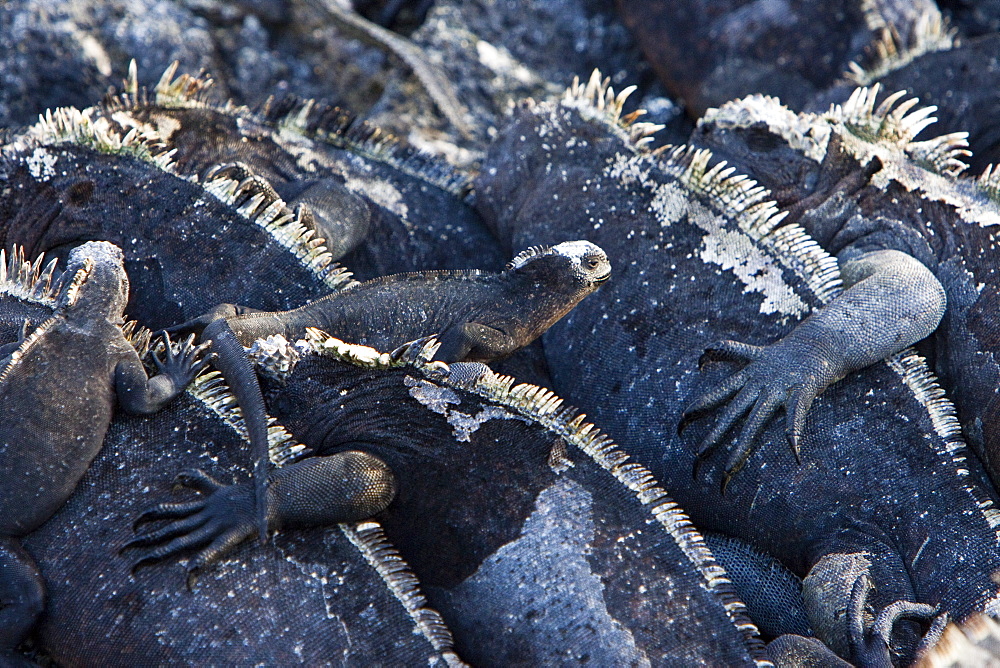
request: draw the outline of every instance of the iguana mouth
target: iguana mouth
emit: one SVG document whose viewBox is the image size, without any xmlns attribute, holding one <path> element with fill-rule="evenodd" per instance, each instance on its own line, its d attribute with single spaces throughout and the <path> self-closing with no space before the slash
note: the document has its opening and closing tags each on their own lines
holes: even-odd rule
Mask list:
<svg viewBox="0 0 1000 668">
<path fill-rule="evenodd" d="M 611 272 L 609 270 L 608 272 L 592 280 L 594 281 L 592 282 L 600 284 L 608 280 L 611 276 Z"/>
</svg>

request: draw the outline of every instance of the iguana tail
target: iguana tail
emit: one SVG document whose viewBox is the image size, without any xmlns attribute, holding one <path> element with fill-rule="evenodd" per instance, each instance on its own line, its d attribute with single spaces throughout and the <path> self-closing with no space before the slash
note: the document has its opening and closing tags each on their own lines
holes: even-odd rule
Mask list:
<svg viewBox="0 0 1000 668">
<path fill-rule="evenodd" d="M 261 543 L 267 543 L 268 528 L 267 491 L 269 467 L 268 430 L 266 409 L 258 379 L 242 345 L 225 319 L 221 318 L 207 325 L 202 336 L 203 340 L 211 339 L 212 345 L 211 349 L 217 356 L 215 363 L 235 396 L 241 410 L 251 446 L 252 470 L 255 491 L 256 515 Z"/>
</svg>

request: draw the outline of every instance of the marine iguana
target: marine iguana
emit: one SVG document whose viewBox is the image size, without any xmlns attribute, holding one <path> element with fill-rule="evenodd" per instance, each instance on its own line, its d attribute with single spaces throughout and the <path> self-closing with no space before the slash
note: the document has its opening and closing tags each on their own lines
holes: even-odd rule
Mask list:
<svg viewBox="0 0 1000 668">
<path fill-rule="evenodd" d="M 176 169 L 183 174 L 231 178 L 239 182 L 256 182 L 282 200 L 322 238 L 333 260 L 342 260 L 362 279 L 409 271 L 433 269 L 502 268 L 504 260 L 496 243 L 472 209 L 460 199 L 469 191 L 468 179 L 442 160 L 412 148 L 341 109 L 312 100 L 304 100 L 289 96 L 269 100 L 261 109 L 253 110 L 217 99 L 212 79 L 177 74 L 176 64 L 166 71 L 151 92 L 140 86 L 133 66 L 123 94 L 109 98 L 96 111 L 123 134 L 133 129 L 155 134 L 165 143 Z"/>
<path fill-rule="evenodd" d="M 919 141 L 916 134 L 934 122 L 933 108 L 916 108 L 916 99 L 901 101 L 904 92 L 889 95 L 876 106 L 879 87 L 858 89 L 848 103 L 821 114 L 794 114 L 772 98 L 751 96 L 706 114 L 692 140 L 715 149 L 768 187 L 774 186 L 792 219 L 804 227 L 825 248 L 842 259 L 867 257 L 895 259 L 873 263 L 883 285 L 868 295 L 855 333 L 855 341 L 886 340 L 921 312 L 926 296 L 943 290 L 947 297 L 947 312 L 931 343 L 935 370 L 954 399 L 965 436 L 983 461 L 995 485 L 1000 481 L 1000 350 L 994 316 L 1000 303 L 999 253 L 994 226 L 1000 223 L 1000 174 L 989 169 L 978 179 L 959 178 L 967 155 L 965 135 L 953 133 Z M 927 278 L 921 285 L 910 282 L 915 268 Z M 870 319 L 878 311 L 892 317 Z"/>
<path fill-rule="evenodd" d="M 222 301 L 240 301 L 261 309 L 290 309 L 351 283 L 349 273 L 332 262 L 323 242 L 283 202 L 257 181 L 239 182 L 224 175 L 198 180 L 177 170 L 159 135 L 133 130 L 122 134 L 94 111 L 65 108 L 51 111 L 1 149 L 0 167 L 0 246 L 21 245 L 29 258 L 43 253 L 63 259 L 72 247 L 91 239 L 109 240 L 123 248 L 127 272 L 133 277 L 128 313 L 141 324 L 154 330 L 195 317 Z M 255 277 L 248 286 L 247 275 Z"/>
<path fill-rule="evenodd" d="M 67 501 L 99 450 L 116 405 L 133 414 L 154 413 L 176 397 L 207 362 L 199 357 L 208 345 L 193 346 L 191 338 L 175 353 L 167 337 L 164 358 L 153 356 L 160 373 L 149 378 L 135 348 L 123 333 L 123 316 L 129 285 L 120 248 L 105 242 L 89 242 L 72 251 L 64 277 L 53 287 L 51 270 L 36 277 L 28 265 L 10 264 L 3 279 L 3 310 L 16 309 L 18 300 L 27 294 L 50 312 L 19 342 L 4 347 L 0 375 L 0 403 L 3 407 L 0 465 L 6 473 L 6 482 L 0 489 L 0 504 L 4 518 L 0 528 L 0 604 L 0 651 L 9 656 L 33 626 L 44 605 L 44 581 L 33 559 L 20 545 L 20 539 L 42 525 Z M 32 285 L 23 278 L 34 278 Z"/>
<path fill-rule="evenodd" d="M 548 390 L 495 374 L 483 364 L 434 362 L 436 341 L 421 340 L 389 353 L 342 342 L 311 328 L 305 339 L 291 345 L 280 337 L 258 340 L 250 351 L 259 368 L 269 410 L 312 456 L 274 470 L 268 506 L 271 526 L 319 524 L 325 506 L 316 499 L 342 499 L 343 480 L 316 473 L 328 461 L 362 450 L 394 472 L 399 492 L 393 504 L 376 517 L 420 579 L 428 599 L 454 632 L 457 654 L 475 664 L 615 663 L 765 665 L 761 644 L 725 574 L 685 515 L 646 470 Z M 208 485 L 204 473 L 184 472 L 177 480 L 202 492 L 200 500 L 154 505 L 140 520 L 167 519 L 167 524 L 136 537 L 130 545 L 151 547 L 140 562 L 191 553 L 186 569 L 203 568 L 202 580 L 211 580 L 214 569 L 203 569 L 239 541 L 256 535 L 252 484 Z M 231 570 L 259 550 L 236 552 L 222 566 Z"/>
<path fill-rule="evenodd" d="M 248 425 L 258 487 L 261 540 L 266 538 L 264 511 L 266 470 L 266 414 L 257 381 L 243 350 L 259 338 L 277 334 L 293 340 L 303 336 L 307 327 L 316 327 L 357 343 L 389 348 L 435 333 L 442 342 L 437 354 L 441 362 L 498 360 L 529 344 L 610 277 L 610 264 L 603 250 L 586 241 L 571 241 L 548 247 L 531 247 L 514 257 L 503 272 L 457 271 L 418 272 L 384 277 L 357 284 L 294 310 L 282 312 L 259 312 L 223 303 L 204 316 L 168 329 L 173 332 L 200 332 L 218 358 L 217 364 L 236 394 Z"/>
<path fill-rule="evenodd" d="M 323 530 L 295 531 L 285 528 L 265 549 L 243 550 L 222 561 L 185 589 L 182 570 L 175 568 L 145 568 L 132 575 L 118 550 L 133 537 L 132 522 L 146 507 L 170 499 L 164 486 L 178 470 L 204 467 L 225 482 L 247 479 L 246 432 L 236 402 L 216 370 L 200 374 L 185 392 L 159 413 L 141 419 L 121 412 L 113 418 L 102 449 L 67 504 L 24 541 L 46 575 L 49 609 L 32 638 L 36 651 L 60 665 L 92 665 L 113 657 L 116 662 L 132 664 L 239 665 L 319 665 L 340 661 L 348 665 L 372 663 L 440 666 L 462 664 L 455 655 L 450 630 L 426 600 L 420 582 L 376 521 L 350 522 Z M 280 424 L 269 424 L 269 442 L 274 460 L 289 470 L 306 451 Z"/>
<path fill-rule="evenodd" d="M 659 478 L 702 530 L 735 536 L 778 558 L 798 575 L 806 575 L 805 594 L 813 630 L 842 657 L 866 664 L 909 659 L 918 643 L 912 628 L 890 623 L 909 616 L 929 618 L 933 609 L 958 617 L 999 606 L 990 574 L 998 568 L 998 513 L 989 491 L 977 484 L 978 462 L 966 456 L 952 408 L 920 358 L 908 352 L 829 387 L 818 399 L 802 439 L 803 466 L 772 465 L 769 456 L 751 457 L 723 496 L 715 483 L 691 477 L 696 439 L 708 430 L 701 422 L 682 439 L 675 430 L 684 407 L 723 379 L 717 366 L 698 373 L 696 360 L 712 341 L 736 337 L 754 344 L 771 344 L 840 292 L 838 264 L 796 225 L 777 225 L 783 218 L 761 187 L 721 165 L 709 170 L 710 153 L 681 147 L 652 153 L 639 145 L 646 130 L 621 118 L 621 100 L 596 76 L 586 85 L 574 85 L 560 103 L 522 103 L 489 152 L 475 189 L 477 206 L 505 242 L 519 246 L 584 233 L 616 256 L 616 281 L 573 311 L 543 338 L 555 389 L 584 410 Z M 763 432 L 762 452 L 774 453 L 787 447 L 773 424 Z M 713 473 L 725 465 L 712 458 L 705 463 Z M 874 626 L 865 611 L 867 605 L 879 612 Z"/>
</svg>

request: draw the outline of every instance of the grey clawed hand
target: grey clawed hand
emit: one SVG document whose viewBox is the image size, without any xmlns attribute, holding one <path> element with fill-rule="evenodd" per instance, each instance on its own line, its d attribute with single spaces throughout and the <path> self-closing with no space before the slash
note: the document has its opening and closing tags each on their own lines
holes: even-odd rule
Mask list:
<svg viewBox="0 0 1000 668">
<path fill-rule="evenodd" d="M 214 353 L 202 356 L 211 346 L 211 341 L 194 346 L 195 335 L 191 334 L 184 342 L 179 344 L 179 351 L 175 352 L 168 333 L 163 332 L 164 347 L 163 358 L 155 352 L 151 356 L 160 374 L 172 377 L 182 386 L 186 386 L 206 368 L 215 357 Z"/>
<path fill-rule="evenodd" d="M 194 489 L 203 496 L 200 500 L 178 503 L 160 503 L 143 512 L 135 521 L 135 530 L 147 522 L 166 520 L 166 524 L 154 530 L 138 535 L 123 546 L 120 552 L 136 548 L 153 547 L 133 563 L 131 569 L 133 574 L 140 568 L 191 550 L 198 550 L 185 564 L 189 587 L 193 585 L 196 574 L 205 567 L 221 559 L 240 543 L 258 535 L 254 518 L 254 504 L 252 488 L 247 485 L 227 485 L 220 483 L 201 470 L 192 469 L 181 472 L 174 480 L 174 486 Z"/>
<path fill-rule="evenodd" d="M 726 462 L 722 486 L 723 494 L 731 478 L 744 466 L 755 448 L 756 442 L 771 419 L 783 407 L 787 412 L 786 436 L 796 460 L 800 462 L 800 443 L 807 415 L 814 399 L 833 380 L 826 371 L 822 356 L 790 337 L 769 346 L 759 346 L 728 340 L 718 342 L 708 347 L 699 360 L 699 369 L 714 361 L 736 362 L 747 365 L 717 386 L 695 399 L 683 412 L 678 427 L 679 434 L 692 422 L 719 407 L 725 405 L 721 415 L 699 445 L 694 468 L 695 477 L 700 466 L 719 445 L 730 430 L 748 414 Z"/>
</svg>

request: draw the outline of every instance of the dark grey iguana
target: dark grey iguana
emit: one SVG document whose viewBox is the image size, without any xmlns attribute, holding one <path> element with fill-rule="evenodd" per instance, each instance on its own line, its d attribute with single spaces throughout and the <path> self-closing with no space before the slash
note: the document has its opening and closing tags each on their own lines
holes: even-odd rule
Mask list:
<svg viewBox="0 0 1000 668">
<path fill-rule="evenodd" d="M 9 653 L 22 641 L 44 607 L 44 583 L 35 563 L 20 544 L 20 538 L 41 526 L 69 498 L 99 450 L 116 405 L 133 414 L 154 413 L 178 395 L 206 363 L 197 359 L 206 346 L 194 347 L 189 340 L 176 355 L 168 342 L 164 359 L 154 358 L 160 373 L 149 379 L 137 352 L 122 332 L 124 310 L 129 286 L 120 249 L 106 242 L 88 242 L 70 253 L 68 268 L 57 285 L 50 287 L 51 270 L 28 284 L 23 278 L 33 277 L 28 265 L 11 264 L 6 273 L 0 307 L 7 315 L 18 310 L 21 300 L 36 302 L 21 312 L 30 320 L 40 305 L 47 309 L 46 317 L 32 323 L 22 340 L 0 347 L 0 407 L 0 462 L 6 477 L 0 489 L 0 509 L 4 518 L 0 527 L 0 651 Z"/>
<path fill-rule="evenodd" d="M 217 100 L 211 79 L 176 74 L 176 66 L 169 68 L 151 92 L 139 87 L 133 67 L 123 95 L 108 99 L 98 112 L 123 134 L 134 128 L 160 136 L 177 170 L 183 174 L 223 176 L 260 185 L 285 201 L 323 240 L 333 260 L 341 260 L 362 279 L 417 270 L 478 268 L 501 269 L 504 261 L 497 244 L 473 210 L 461 200 L 469 188 L 468 179 L 440 159 L 414 149 L 343 110 L 312 100 L 303 100 L 289 96 L 271 100 L 257 111 Z"/>
<path fill-rule="evenodd" d="M 682 148 L 652 153 L 635 144 L 643 132 L 620 122 L 621 101 L 596 77 L 586 86 L 574 86 L 560 103 L 522 104 L 491 149 L 476 185 L 477 206 L 505 242 L 516 246 L 584 233 L 616 257 L 616 281 L 578 307 L 543 338 L 555 389 L 584 410 L 664 483 L 700 529 L 737 537 L 780 559 L 804 580 L 812 628 L 843 657 L 862 663 L 909 659 L 918 643 L 912 626 L 886 624 L 909 615 L 928 618 L 933 610 L 958 617 L 999 607 L 991 575 L 1000 565 L 997 510 L 992 492 L 978 484 L 979 463 L 966 455 L 952 408 L 919 357 L 907 353 L 829 387 L 816 401 L 802 439 L 802 467 L 792 464 L 780 425 L 765 425 L 760 455 L 752 456 L 723 496 L 714 480 L 726 463 L 715 456 L 706 460 L 709 475 L 691 479 L 697 446 L 710 427 L 699 421 L 682 437 L 676 433 L 682 410 L 732 372 L 718 364 L 699 374 L 696 363 L 706 347 L 721 339 L 737 339 L 761 346 L 775 343 L 841 291 L 837 263 L 795 225 L 778 225 L 782 217 L 759 186 L 722 166 L 709 170 L 710 154 Z M 778 361 L 791 370 L 823 360 L 792 357 Z M 789 465 L 771 463 L 776 456 L 785 458 Z M 873 626 L 868 606 L 879 614 Z"/>
<path fill-rule="evenodd" d="M 435 343 L 420 340 L 390 354 L 343 342 L 311 329 L 305 340 L 292 345 L 278 337 L 258 341 L 250 352 L 258 364 L 269 409 L 312 456 L 273 470 L 268 500 L 269 525 L 280 530 L 272 544 L 280 545 L 296 533 L 283 528 L 335 521 L 343 508 L 345 480 L 322 472 L 340 459 L 364 454 L 393 472 L 398 492 L 393 503 L 376 517 L 420 580 L 429 601 L 453 630 L 457 654 L 477 665 L 626 664 L 638 665 L 763 664 L 762 645 L 724 573 L 682 511 L 648 473 L 577 412 L 547 390 L 495 374 L 481 363 L 435 363 Z M 202 568 L 218 558 L 227 572 L 273 548 L 232 547 L 256 535 L 252 485 L 245 481 L 232 486 L 207 483 L 206 473 L 186 472 L 178 480 L 203 492 L 196 500 L 154 505 L 141 519 L 167 522 L 136 537 L 130 544 L 148 548 L 138 558 L 143 563 L 189 553 L 186 569 L 203 569 L 199 582 L 213 582 L 217 568 Z M 150 566 L 138 573 L 160 573 L 177 571 Z M 217 465 L 205 459 L 200 466 L 213 473 Z"/>
<path fill-rule="evenodd" d="M 28 258 L 41 254 L 64 258 L 71 248 L 87 240 L 107 240 L 117 244 L 124 250 L 126 269 L 133 278 L 128 313 L 142 325 L 156 330 L 200 315 L 220 302 L 237 301 L 263 309 L 291 309 L 351 282 L 345 271 L 333 262 L 322 241 L 278 198 L 257 182 L 242 183 L 225 176 L 198 180 L 177 171 L 160 136 L 133 131 L 123 134 L 91 110 L 64 109 L 47 112 L 40 121 L 3 147 L 0 168 L 0 245 L 22 245 Z"/>
<path fill-rule="evenodd" d="M 215 371 L 201 374 L 183 394 L 162 411 L 142 419 L 121 413 L 112 420 L 102 449 L 69 501 L 47 522 L 24 541 L 46 575 L 49 607 L 33 637 L 35 649 L 58 665 L 91 665 L 111 662 L 133 665 L 421 665 L 440 666 L 461 664 L 454 654 L 452 636 L 436 611 L 428 604 L 419 581 L 376 521 L 367 520 L 300 532 L 286 527 L 266 548 L 242 550 L 223 560 L 186 589 L 183 570 L 176 567 L 140 569 L 133 576 L 119 550 L 133 537 L 132 522 L 149 505 L 172 500 L 165 489 L 177 471 L 201 467 L 227 482 L 247 479 L 246 434 L 235 399 Z M 303 450 L 280 425 L 272 423 L 268 432 L 273 456 L 289 470 Z M 375 467 L 369 482 L 388 481 L 386 468 Z M 189 485 L 206 482 L 187 478 Z"/>
<path fill-rule="evenodd" d="M 503 272 L 457 271 L 416 272 L 378 278 L 352 286 L 294 310 L 282 312 L 248 312 L 243 308 L 223 303 L 205 316 L 174 327 L 170 331 L 200 331 L 218 357 L 217 363 L 235 392 L 247 422 L 255 465 L 255 482 L 264 485 L 266 426 L 265 409 L 255 377 L 243 351 L 257 339 L 276 334 L 294 340 L 304 335 L 307 327 L 317 327 L 339 337 L 365 345 L 393 348 L 424 336 L 437 335 L 442 345 L 436 353 L 441 361 L 493 361 L 510 355 L 534 340 L 610 277 L 611 268 L 604 251 L 587 241 L 571 241 L 548 247 L 532 247 L 516 256 Z M 257 500 L 263 505 L 266 492 L 260 487 Z"/>
<path fill-rule="evenodd" d="M 1000 302 L 1000 260 L 996 232 L 1000 219 L 1000 178 L 990 169 L 978 179 L 960 177 L 967 152 L 964 134 L 948 134 L 919 141 L 915 135 L 933 122 L 933 108 L 915 108 L 916 100 L 901 101 L 902 92 L 878 101 L 878 87 L 858 89 L 848 103 L 821 114 L 794 114 L 774 99 L 755 96 L 729 104 L 706 115 L 692 139 L 715 148 L 768 187 L 774 187 L 791 214 L 826 249 L 843 260 L 870 262 L 881 284 L 867 295 L 854 339 L 879 354 L 891 354 L 895 350 L 874 350 L 872 341 L 887 342 L 921 313 L 926 295 L 947 294 L 947 312 L 929 344 L 936 371 L 956 403 L 964 434 L 984 463 L 995 484 L 1000 480 L 1000 347 L 996 315 Z M 912 281 L 916 271 L 925 277 L 919 284 Z"/>
</svg>

